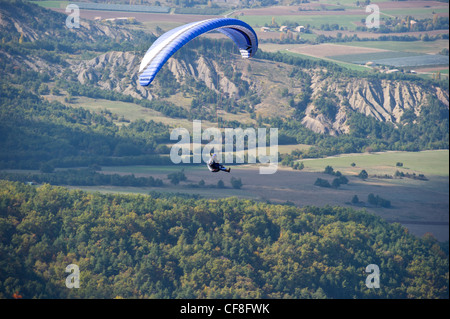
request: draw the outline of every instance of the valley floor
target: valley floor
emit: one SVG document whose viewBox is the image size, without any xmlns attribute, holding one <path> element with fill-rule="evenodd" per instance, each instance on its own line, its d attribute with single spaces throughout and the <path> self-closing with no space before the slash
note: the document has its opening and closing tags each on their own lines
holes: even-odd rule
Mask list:
<svg viewBox="0 0 450 319">
<path fill-rule="evenodd" d="M 430 233 L 440 241 L 449 241 L 449 186 L 448 169 L 440 175 L 434 173 L 441 167 L 448 166 L 448 150 L 412 153 L 406 152 L 390 152 L 380 154 L 375 162 L 370 158 L 378 154 L 358 154 L 322 159 L 304 160 L 305 169 L 300 171 L 280 166 L 274 175 L 260 175 L 258 166 L 251 165 L 232 166 L 231 174 L 225 173 L 212 174 L 203 166 L 153 166 L 103 167 L 102 173 L 133 174 L 137 177 L 150 176 L 163 179 L 165 187 L 143 188 L 105 186 L 87 187 L 76 187 L 90 191 L 137 193 L 147 194 L 151 191 L 170 193 L 196 194 L 207 198 L 238 197 L 266 201 L 276 204 L 292 204 L 300 207 L 309 206 L 341 206 L 352 207 L 357 210 L 365 210 L 382 217 L 390 222 L 397 222 L 403 225 L 412 233 L 418 236 Z M 335 171 L 340 170 L 350 182 L 336 189 L 314 186 L 316 179 L 321 178 L 332 182 L 334 176 L 323 173 L 324 163 L 333 166 Z M 426 180 L 418 180 L 410 178 L 380 178 L 373 175 L 393 174 L 396 170 L 418 174 L 425 171 Z M 179 171 L 182 167 L 188 180 L 175 187 L 167 178 L 168 173 Z M 376 207 L 366 201 L 370 193 L 391 201 L 391 208 Z M 383 160 L 412 158 L 409 164 L 405 161 L 403 168 L 396 168 L 396 161 L 389 166 Z M 241 189 L 231 188 L 231 177 L 240 178 L 243 184 Z M 364 168 L 369 174 L 369 178 L 362 180 L 355 175 Z M 429 169 L 420 164 L 425 158 L 435 158 L 435 165 L 427 164 Z M 351 204 L 354 194 L 359 198 L 359 204 Z M 224 182 L 225 188 L 216 188 L 220 179 Z M 197 187 L 201 180 L 205 180 L 205 186 Z M 355 168 L 349 165 L 358 158 Z M 339 163 L 344 159 L 348 169 Z"/>
</svg>

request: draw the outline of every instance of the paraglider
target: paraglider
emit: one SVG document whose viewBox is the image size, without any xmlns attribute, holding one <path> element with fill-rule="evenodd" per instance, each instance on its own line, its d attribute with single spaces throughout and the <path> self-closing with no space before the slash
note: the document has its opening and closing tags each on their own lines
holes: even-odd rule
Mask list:
<svg viewBox="0 0 450 319">
<path fill-rule="evenodd" d="M 218 162 L 218 159 L 216 154 L 210 154 L 211 157 L 207 163 L 207 165 L 208 169 L 212 172 L 217 172 L 221 171 L 230 172 L 231 169 L 230 168 L 226 168 Z"/>
<path fill-rule="evenodd" d="M 190 41 L 198 36 L 211 31 L 216 30 L 226 35 L 233 40 L 238 47 L 243 58 L 250 58 L 255 54 L 258 48 L 258 41 L 255 31 L 246 23 L 238 19 L 226 18 L 215 18 L 191 23 L 178 27 L 167 32 L 162 35 L 153 43 L 144 56 L 141 62 L 139 72 L 139 82 L 141 86 L 148 86 L 154 79 L 159 71 L 168 59 L 183 46 Z"/>
<path fill-rule="evenodd" d="M 226 18 L 215 18 L 191 23 L 175 28 L 161 35 L 150 47 L 142 59 L 139 70 L 139 82 L 141 86 L 149 86 L 155 78 L 157 74 L 167 61 L 171 57 L 181 48 L 190 41 L 203 34 L 215 30 L 229 37 L 236 45 L 239 49 L 242 58 L 249 58 L 254 56 L 258 48 L 258 40 L 255 31 L 246 23 L 238 19 Z M 221 171 L 230 172 L 230 168 L 226 168 L 218 162 L 218 158 L 216 154 L 210 154 L 211 157 L 207 163 L 208 169 L 212 172 L 217 172 Z M 179 154 L 174 152 L 173 155 L 176 156 Z M 209 54 L 214 54 L 214 51 Z"/>
</svg>

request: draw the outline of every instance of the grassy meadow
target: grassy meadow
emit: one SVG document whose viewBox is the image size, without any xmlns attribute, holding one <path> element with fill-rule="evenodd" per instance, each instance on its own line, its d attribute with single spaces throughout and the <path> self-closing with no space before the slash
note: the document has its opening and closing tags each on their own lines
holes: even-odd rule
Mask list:
<svg viewBox="0 0 450 319">
<path fill-rule="evenodd" d="M 302 160 L 305 166 L 305 170 L 310 171 L 323 171 L 324 167 L 329 165 L 345 174 L 356 175 L 363 169 L 367 171 L 369 175 L 394 174 L 396 170 L 412 173 L 428 175 L 449 176 L 449 150 L 430 150 L 432 151 L 410 152 L 389 152 L 375 153 L 353 154 L 346 154 L 334 157 L 315 159 L 306 159 Z M 403 163 L 403 167 L 396 166 L 397 163 Z M 352 163 L 356 163 L 354 167 L 351 166 Z"/>
</svg>

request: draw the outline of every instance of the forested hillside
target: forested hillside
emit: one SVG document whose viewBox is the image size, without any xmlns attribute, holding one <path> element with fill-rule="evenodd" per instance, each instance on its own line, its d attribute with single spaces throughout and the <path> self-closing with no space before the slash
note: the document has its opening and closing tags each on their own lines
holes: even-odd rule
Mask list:
<svg viewBox="0 0 450 319">
<path fill-rule="evenodd" d="M 168 127 L 162 124 L 153 122 L 137 121 L 120 128 L 103 115 L 90 112 L 80 108 L 70 108 L 58 102 L 49 102 L 40 98 L 34 94 L 23 89 L 13 87 L 3 81 L 0 91 L 0 133 L 3 137 L 0 141 L 0 161 L 2 167 L 13 168 L 39 169 L 43 163 L 56 167 L 88 166 L 94 164 L 100 165 L 147 164 L 155 164 L 168 163 L 167 159 L 158 157 L 158 145 L 169 141 L 168 134 Z"/>
<path fill-rule="evenodd" d="M 431 236 L 415 237 L 399 224 L 391 224 L 367 212 L 337 207 L 298 207 L 231 198 L 216 200 L 200 199 L 197 195 L 180 197 L 166 192 L 168 188 L 146 195 L 126 195 L 91 193 L 48 185 L 97 185 L 147 187 L 165 186 L 159 177 L 99 173 L 103 166 L 149 165 L 171 165 L 168 155 L 169 131 L 181 122 L 201 119 L 222 127 L 278 127 L 280 144 L 307 144 L 308 148 L 285 156 L 283 164 L 302 158 L 366 151 L 439 149 L 449 147 L 448 81 L 431 81 L 400 74 L 374 74 L 357 72 L 323 60 L 311 60 L 285 54 L 259 51 L 253 60 L 241 60 L 229 39 L 199 38 L 187 45 L 162 69 L 150 90 L 137 85 L 137 70 L 140 60 L 156 37 L 140 25 L 118 25 L 82 20 L 80 29 L 69 29 L 63 24 L 67 16 L 21 0 L 0 0 L 0 170 L 0 178 L 17 181 L 0 180 L 0 298 L 217 298 L 449 298 L 448 243 L 440 244 Z M 117 103 L 142 109 L 156 115 L 154 120 L 120 118 L 109 110 L 84 107 L 90 103 L 109 105 Z M 380 288 L 371 289 L 366 286 L 366 268 L 371 263 L 380 267 Z M 66 289 L 66 266 L 79 265 L 80 289 Z M 31 181 L 42 185 L 24 185 Z"/>
<path fill-rule="evenodd" d="M 233 44 L 226 40 L 199 39 L 188 45 L 174 57 L 162 71 L 151 90 L 147 90 L 137 85 L 137 68 L 141 57 L 156 36 L 134 29 L 83 21 L 79 29 L 68 29 L 54 20 L 64 21 L 65 16 L 25 2 L 2 0 L 0 35 L 3 41 L 0 45 L 1 69 L 9 77 L 2 77 L 2 91 L 11 91 L 20 88 L 33 96 L 34 103 L 47 104 L 38 96 L 63 97 L 70 102 L 73 97 L 87 97 L 129 102 L 150 108 L 172 118 L 204 119 L 234 127 L 242 124 L 227 120 L 226 114 L 238 114 L 255 120 L 255 125 L 267 124 L 280 128 L 280 143 L 300 143 L 317 145 L 306 157 L 372 150 L 416 150 L 448 147 L 448 83 L 424 80 L 403 75 L 371 75 L 348 70 L 330 62 L 306 60 L 298 57 L 259 51 L 253 62 L 238 60 Z M 6 130 L 4 123 L 13 123 L 12 113 L 2 113 L 2 129 Z M 44 162 L 49 160 L 21 150 L 22 154 L 36 161 Z M 172 101 L 183 100 L 190 102 L 190 109 L 176 105 Z M 344 136 L 337 147 L 328 147 L 338 142 L 328 134 Z M 217 104 L 225 111 L 225 117 L 218 118 L 216 111 Z M 2 105 L 10 103 L 9 108 L 22 107 L 4 98 Z M 53 158 L 60 158 L 66 154 L 52 154 Z M 2 166 L 12 167 L 2 159 Z M 267 107 L 277 102 L 277 108 Z M 13 136 L 21 133 L 9 131 Z M 208 57 L 212 51 L 215 59 Z M 23 138 L 23 144 L 31 140 Z M 24 167 L 19 160 L 18 167 Z"/>
<path fill-rule="evenodd" d="M 45 185 L 37 188 L 19 183 L 1 181 L 0 186 L 0 298 L 11 298 L 15 293 L 25 298 L 311 298 L 449 298 L 448 246 L 444 251 L 432 237 L 417 238 L 411 235 L 400 224 L 389 224 L 378 217 L 349 209 L 328 207 L 320 208 L 308 207 L 301 209 L 290 206 L 264 204 L 232 198 L 220 200 L 201 200 L 172 197 L 159 199 L 142 195 L 109 195 L 93 194 Z M 65 288 L 65 267 L 74 263 L 80 268 L 80 289 Z M 380 267 L 380 288 L 368 289 L 365 284 L 367 275 L 365 269 L 371 263 Z"/>
<path fill-rule="evenodd" d="M 226 39 L 198 39 L 187 45 L 172 58 L 159 74 L 151 91 L 137 84 L 137 70 L 141 57 L 156 37 L 140 29 L 81 20 L 80 29 L 69 29 L 64 26 L 66 16 L 19 0 L 1 0 L 0 19 L 0 68 L 5 76 L 0 79 L 1 95 L 0 132 L 7 138 L 0 140 L 0 168 L 38 168 L 44 164 L 61 167 L 113 164 L 153 164 L 164 163 L 164 159 L 154 156 L 168 151 L 163 146 L 168 140 L 170 127 L 157 123 L 132 123 L 118 128 L 107 114 L 72 108 L 71 102 L 79 97 L 131 103 L 150 109 L 169 119 L 197 119 L 208 120 L 223 127 L 270 126 L 279 128 L 279 144 L 306 144 L 314 146 L 299 155 L 304 158 L 355 152 L 393 150 L 416 150 L 449 148 L 448 81 L 432 81 L 400 74 L 373 74 L 357 72 L 323 60 L 316 61 L 279 53 L 269 53 L 259 50 L 252 61 L 240 59 L 232 42 Z M 232 119 L 233 116 L 249 119 L 246 125 Z"/>
</svg>

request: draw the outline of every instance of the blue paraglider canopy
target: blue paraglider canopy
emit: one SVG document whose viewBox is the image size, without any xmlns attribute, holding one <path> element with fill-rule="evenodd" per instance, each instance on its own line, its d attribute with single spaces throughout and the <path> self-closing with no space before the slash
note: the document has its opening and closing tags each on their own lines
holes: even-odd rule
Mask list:
<svg viewBox="0 0 450 319">
<path fill-rule="evenodd" d="M 140 66 L 139 72 L 140 74 L 139 79 L 140 85 L 147 86 L 151 83 L 161 68 L 170 57 L 183 46 L 191 40 L 202 34 L 216 30 L 226 35 L 233 40 L 238 47 L 243 58 L 248 58 L 253 56 L 256 52 L 258 48 L 258 41 L 255 31 L 246 23 L 238 19 L 226 18 L 215 18 L 191 23 L 178 27 L 167 32 L 161 36 L 156 40 L 145 54 Z"/>
</svg>

